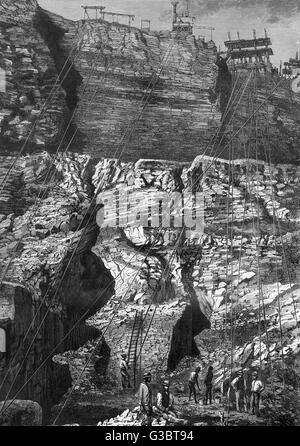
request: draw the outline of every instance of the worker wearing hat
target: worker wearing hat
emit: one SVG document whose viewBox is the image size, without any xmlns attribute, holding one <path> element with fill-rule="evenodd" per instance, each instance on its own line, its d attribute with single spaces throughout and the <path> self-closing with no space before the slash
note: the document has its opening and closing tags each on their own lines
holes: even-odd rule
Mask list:
<svg viewBox="0 0 300 446">
<path fill-rule="evenodd" d="M 139 394 L 140 408 L 141 412 L 144 416 L 144 420 L 143 420 L 142 424 L 149 426 L 151 426 L 152 422 L 152 412 L 153 408 L 152 403 L 152 391 L 150 383 L 151 383 L 152 376 L 150 372 L 146 372 L 143 376 L 144 382 L 140 384 Z"/>
<path fill-rule="evenodd" d="M 212 393 L 213 383 L 212 385 L 213 377 L 213 367 L 211 366 L 209 366 L 204 382 L 206 387 L 206 390 L 204 404 L 207 405 L 209 401 L 210 406 L 212 403 Z"/>
<path fill-rule="evenodd" d="M 162 384 L 162 386 L 161 390 L 157 395 L 157 407 L 160 413 L 163 417 L 164 418 L 168 419 L 170 417 L 177 417 L 176 413 L 174 409 L 174 396 L 171 394 L 170 389 L 170 384 L 169 380 L 164 380 Z"/>
<path fill-rule="evenodd" d="M 200 391 L 199 381 L 198 380 L 199 374 L 201 370 L 201 367 L 198 365 L 195 370 L 195 371 L 191 373 L 189 380 L 189 392 L 190 390 L 189 396 L 189 400 L 190 402 L 193 394 L 195 402 L 197 404 L 196 390 L 196 386 L 197 386 L 199 391 Z"/>
<path fill-rule="evenodd" d="M 258 415 L 259 413 L 259 407 L 261 395 L 264 389 L 264 386 L 262 382 L 258 377 L 258 372 L 254 371 L 252 375 L 251 394 L 251 404 L 252 414 L 254 414 Z"/>
<path fill-rule="evenodd" d="M 239 370 L 236 377 L 231 381 L 228 393 L 228 398 L 230 395 L 230 389 L 231 387 L 234 391 L 235 397 L 236 410 L 237 412 L 241 412 L 241 406 L 243 402 L 243 404 L 245 412 L 247 412 L 247 407 L 246 386 L 246 382 L 243 370 Z"/>
<path fill-rule="evenodd" d="M 127 359 L 127 355 L 125 354 L 121 354 L 120 367 L 121 376 L 122 382 L 122 387 L 124 391 L 127 387 L 130 388 L 131 386 L 130 382 L 129 365 Z"/>
</svg>

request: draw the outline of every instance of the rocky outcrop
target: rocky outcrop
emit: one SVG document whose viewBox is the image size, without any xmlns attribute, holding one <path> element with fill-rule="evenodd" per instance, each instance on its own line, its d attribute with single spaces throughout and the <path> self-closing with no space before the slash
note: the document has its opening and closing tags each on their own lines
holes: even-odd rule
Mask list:
<svg viewBox="0 0 300 446">
<path fill-rule="evenodd" d="M 45 409 L 45 415 L 52 404 L 58 401 L 71 383 L 68 369 L 58 366 L 50 360 L 54 354 L 69 348 L 78 348 L 90 339 L 94 338 L 98 332 L 86 326 L 84 322 L 93 311 L 97 311 L 107 301 L 114 286 L 111 276 L 102 263 L 91 251 L 99 233 L 92 207 L 90 211 L 89 157 L 73 155 L 58 158 L 45 154 L 19 158 L 16 164 L 15 171 L 19 178 L 19 182 L 11 182 L 3 201 L 4 207 L 1 216 L 0 266 L 1 276 L 0 307 L 0 326 L 6 333 L 6 353 L 1 356 L 1 397 L 31 398 L 39 402 Z M 15 209 L 13 195 L 20 192 L 22 199 L 22 207 Z M 4 157 L 1 167 L 4 173 L 8 160 Z M 44 181 L 46 177 L 51 183 L 51 189 Z"/>
<path fill-rule="evenodd" d="M 6 79 L 5 91 L 1 93 L 0 111 L 1 133 L 0 137 L 1 151 L 9 152 L 22 149 L 24 153 L 32 151 L 34 148 L 42 150 L 49 147 L 57 140 L 62 128 L 62 123 L 67 109 L 65 101 L 65 94 L 59 83 L 56 83 L 58 73 L 48 46 L 35 27 L 35 23 L 38 6 L 36 1 L 26 1 L 20 0 L 12 2 L 8 1 L 1 2 L 0 11 L 1 15 L 0 26 L 0 67 L 5 71 Z"/>
<path fill-rule="evenodd" d="M 69 369 L 76 395 L 89 395 L 120 386 L 119 354 L 128 350 L 135 311 L 142 311 L 145 316 L 141 360 L 142 370 L 151 369 L 156 380 L 175 370 L 181 358 L 195 355 L 204 366 L 213 362 L 217 386 L 223 380 L 229 380 L 231 369 L 246 364 L 250 369 L 261 365 L 267 379 L 270 363 L 277 378 L 295 386 L 298 378 L 287 378 L 299 353 L 299 274 L 295 261 L 299 237 L 299 219 L 297 201 L 299 185 L 299 170 L 294 165 L 272 165 L 252 160 L 235 160 L 230 167 L 228 161 L 199 156 L 192 164 L 144 160 L 134 163 L 121 163 L 114 160 L 101 160 L 95 168 L 91 166 L 88 156 L 68 155 L 54 162 L 52 188 L 35 213 L 26 198 L 21 215 L 2 215 L 3 248 L 8 246 L 7 239 L 21 240 L 19 257 L 14 259 L 8 270 L 8 280 L 2 300 L 2 324 L 15 322 L 18 313 L 14 299 L 8 297 L 14 282 L 26 290 L 28 309 L 35 308 L 45 296 L 45 311 L 50 310 L 49 326 L 59 328 L 55 344 L 81 318 L 88 319 L 89 331 L 69 339 L 53 352 L 56 367 Z M 169 226 L 163 228 L 159 238 L 157 229 L 132 223 L 135 215 L 142 210 L 139 194 L 149 198 L 165 193 L 171 198 L 174 192 L 185 194 L 194 190 L 193 182 L 204 175 L 197 188 L 204 196 L 204 232 L 196 228 L 189 231 Z M 102 200 L 105 217 L 112 217 L 113 201 L 103 201 L 106 193 L 130 193 L 135 205 L 123 210 L 129 221 L 122 227 L 97 227 Z M 24 186 L 21 193 L 27 198 L 27 189 L 37 194 L 43 173 L 42 156 L 21 158 L 17 173 Z M 91 203 L 90 186 L 85 183 L 91 175 L 94 171 L 93 186 L 98 195 L 99 211 L 86 220 L 85 213 Z M 72 259 L 60 290 L 56 293 L 63 269 L 70 259 L 70 253 L 79 241 L 77 255 Z M 155 207 L 149 222 L 159 222 L 159 207 Z M 84 236 L 79 222 L 88 223 Z M 30 227 L 23 225 L 30 215 L 33 223 Z M 230 333 L 235 330 L 233 351 Z M 44 154 L 45 164 L 49 166 L 49 156 Z M 48 285 L 51 291 L 46 295 Z"/>
<path fill-rule="evenodd" d="M 225 124 L 223 130 L 215 141 L 213 153 L 217 153 L 218 157 L 244 158 L 248 155 L 252 158 L 274 163 L 299 163 L 299 148 L 300 134 L 299 130 L 300 104 L 299 94 L 293 91 L 290 79 L 286 79 L 268 71 L 251 68 L 239 69 L 232 73 L 232 97 L 230 101 L 231 105 L 223 116 Z"/>
<path fill-rule="evenodd" d="M 290 102 L 285 83 L 268 93 L 267 88 L 272 81 L 266 73 L 257 73 L 255 88 L 239 97 L 249 73 L 242 73 L 237 84 L 226 68 L 217 70 L 215 44 L 169 33 L 153 33 L 106 22 L 92 23 L 72 22 L 41 10 L 36 3 L 18 0 L 13 3 L 2 1 L 0 22 L 1 66 L 6 70 L 6 92 L 1 93 L 1 149 L 8 151 L 22 148 L 33 127 L 35 131 L 25 152 L 45 147 L 49 151 L 15 158 L 9 154 L 0 159 L 0 180 L 5 186 L 0 198 L 0 330 L 5 333 L 5 351 L 0 351 L 1 399 L 17 397 L 37 401 L 48 417 L 50 406 L 73 394 L 89 398 L 120 389 L 119 355 L 128 351 L 135 315 L 142 312 L 144 317 L 138 371 L 151 370 L 157 383 L 164 376 L 175 377 L 186 357 L 195 357 L 204 367 L 213 363 L 217 386 L 226 385 L 237 367 L 260 368 L 267 383 L 268 408 L 297 387 L 298 382 L 300 293 L 298 262 L 299 238 L 299 167 L 286 161 L 298 159 L 298 99 L 292 95 Z M 60 70 L 64 73 L 61 85 L 45 113 L 42 109 Z M 63 148 L 70 141 L 75 152 L 48 154 L 66 130 Z M 193 218 L 189 201 L 178 206 L 178 196 L 190 198 L 197 191 L 202 201 L 196 203 L 197 220 Z M 220 124 L 234 85 L 237 108 Z M 261 106 L 256 121 L 249 120 L 248 98 L 252 90 L 252 104 Z M 181 208 L 189 217 L 189 224 L 177 224 Z M 244 124 L 245 131 L 228 144 L 234 132 Z M 217 157 L 195 156 L 207 149 Z M 287 163 L 269 164 L 268 154 L 282 162 Z M 130 207 L 121 200 L 126 194 L 131 196 Z M 209 144 L 216 130 L 220 130 L 213 146 Z M 230 144 L 232 162 L 226 161 Z M 171 215 L 161 215 L 165 205 Z M 74 112 L 70 127 L 65 126 Z"/>
<path fill-rule="evenodd" d="M 157 230 L 138 226 L 132 228 L 132 216 L 141 209 L 141 202 L 136 200 L 136 207 L 128 208 L 129 223 L 122 230 L 111 227 L 102 228 L 93 250 L 109 269 L 116 283 L 116 293 L 103 308 L 89 320 L 89 324 L 101 330 L 108 347 L 108 358 L 102 371 L 101 390 L 120 387 L 119 356 L 128 350 L 134 318 L 137 311 L 142 311 L 146 316 L 143 329 L 142 370 L 151 370 L 156 380 L 176 369 L 181 358 L 195 355 L 203 366 L 214 364 L 216 385 L 228 380 L 233 370 L 245 364 L 249 370 L 261 366 L 267 380 L 270 364 L 278 380 L 287 379 L 287 374 L 299 353 L 300 342 L 297 324 L 300 314 L 299 276 L 297 266 L 288 254 L 293 246 L 298 246 L 299 217 L 295 207 L 299 184 L 299 169 L 292 165 L 271 165 L 253 160 L 235 160 L 230 167 L 228 161 L 199 156 L 192 165 L 147 160 L 136 163 L 117 163 L 112 160 L 101 161 L 95 169 L 94 184 L 101 196 L 101 184 L 106 192 L 131 192 L 132 197 L 137 197 L 141 190 L 145 200 L 151 191 L 171 193 L 175 191 L 191 191 L 192 180 L 206 172 L 198 187 L 204 193 L 204 233 L 188 230 L 176 245 L 180 230 L 172 227 L 162 228 L 162 236 L 156 239 Z M 102 337 L 92 345 L 82 347 L 79 351 L 61 355 L 57 360 L 70 365 L 76 394 L 98 393 L 100 384 L 95 381 L 97 357 L 92 355 L 95 348 L 100 348 Z M 113 214 L 112 202 L 106 202 L 106 216 L 109 222 Z M 296 386 L 297 379 L 291 380 L 288 385 Z M 168 270 L 164 270 L 167 260 L 171 260 Z M 231 330 L 234 330 L 233 347 L 231 341 Z"/>
<path fill-rule="evenodd" d="M 0 402 L 0 409 L 1 413 L 0 418 L 0 426 L 42 426 L 42 409 L 40 405 L 33 401 L 19 400 L 11 401 L 9 400 L 5 402 Z"/>
<path fill-rule="evenodd" d="M 2 68 L 6 71 L 7 85 L 6 92 L 2 94 L 2 149 L 15 150 L 29 138 L 23 150 L 30 151 L 34 148 L 51 150 L 60 143 L 59 138 L 63 136 L 62 146 L 66 147 L 70 142 L 73 150 L 109 157 L 120 152 L 123 145 L 127 146 L 125 159 L 134 161 L 151 153 L 153 157 L 163 159 L 185 159 L 192 161 L 196 154 L 207 145 L 212 134 L 219 125 L 220 115 L 215 89 L 218 69 L 215 64 L 216 48 L 213 42 L 206 43 L 191 36 L 184 38 L 168 33 L 148 33 L 135 28 L 106 22 L 96 23 L 69 21 L 39 8 L 34 1 L 29 4 L 27 14 L 25 3 L 20 0 L 9 7 L 5 3 L 2 8 Z M 29 133 L 34 123 L 35 127 L 34 134 Z M 122 136 L 127 128 L 126 139 Z M 29 27 L 32 34 L 28 38 Z M 134 133 L 131 125 L 134 120 Z"/>
<path fill-rule="evenodd" d="M 12 5 L 3 1 L 0 39 L 2 58 L 0 67 L 6 71 L 7 85 L 6 92 L 1 94 L 2 109 L 0 113 L 2 150 L 15 150 L 21 147 L 27 152 L 36 149 L 56 150 L 59 145 L 75 151 L 111 158 L 121 155 L 124 160 L 134 162 L 141 158 L 167 159 L 191 161 L 200 153 L 216 153 L 218 157 L 229 158 L 229 146 L 234 158 L 244 157 L 248 150 L 254 159 L 256 155 L 250 147 L 254 137 L 254 127 L 257 126 L 257 158 L 266 159 L 270 152 L 273 162 L 298 162 L 299 125 L 299 97 L 291 89 L 289 81 L 263 70 L 240 70 L 236 73 L 230 73 L 225 63 L 218 62 L 215 42 L 204 43 L 201 39 L 168 32 L 146 32 L 133 27 L 102 21 L 71 21 L 39 8 L 34 0 L 29 3 L 19 0 Z M 256 118 L 248 119 L 252 112 L 257 109 Z M 219 138 L 213 137 L 219 129 Z M 35 130 L 31 136 L 32 124 Z M 232 106 L 228 110 L 228 100 Z"/>
<path fill-rule="evenodd" d="M 216 56 L 216 48 L 213 42 L 207 45 L 191 36 L 183 38 L 169 33 L 151 33 L 143 32 L 138 29 L 104 22 L 91 24 L 87 21 L 82 27 L 83 41 L 79 58 L 73 62 L 85 81 L 79 92 L 81 100 L 75 123 L 86 138 L 85 151 L 107 157 L 115 157 L 123 150 L 122 158 L 129 161 L 151 156 L 156 159 L 192 160 L 202 147 L 206 146 L 213 131 L 219 126 L 220 114 L 214 94 L 218 69 L 215 64 Z"/>
</svg>

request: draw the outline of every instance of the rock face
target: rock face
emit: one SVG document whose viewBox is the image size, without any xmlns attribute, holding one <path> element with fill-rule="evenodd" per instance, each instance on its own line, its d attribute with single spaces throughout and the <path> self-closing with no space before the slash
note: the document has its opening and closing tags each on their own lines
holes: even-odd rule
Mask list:
<svg viewBox="0 0 300 446">
<path fill-rule="evenodd" d="M 35 148 L 43 149 L 48 148 L 57 140 L 62 128 L 61 124 L 67 111 L 64 91 L 56 81 L 57 77 L 56 67 L 48 46 L 37 30 L 35 25 L 37 18 L 37 1 L 21 1 L 7 1 L 1 2 L 0 11 L 1 15 L 0 26 L 0 67 L 5 71 L 6 77 L 5 91 L 1 93 L 1 106 L 0 113 L 1 129 L 0 142 L 2 151 L 13 151 L 23 149 L 25 153 Z"/>
<path fill-rule="evenodd" d="M 241 366 L 261 369 L 264 379 L 276 378 L 267 386 L 269 407 L 282 397 L 282 382 L 293 392 L 299 379 L 299 349 L 300 283 L 298 259 L 299 243 L 299 167 L 291 163 L 273 164 L 274 151 L 281 162 L 288 147 L 288 138 L 293 138 L 289 159 L 296 160 L 299 131 L 296 127 L 298 99 L 292 96 L 292 109 L 287 106 L 286 85 L 272 91 L 265 108 L 267 73 L 257 73 L 255 94 L 250 101 L 260 107 L 257 122 L 248 121 L 247 96 L 248 72 L 238 77 L 245 94 L 232 81 L 227 68 L 218 71 L 214 44 L 172 34 L 149 33 L 117 24 L 71 22 L 41 10 L 35 2 L 4 2 L 0 6 L 1 67 L 5 69 L 7 78 L 6 91 L 1 94 L 1 151 L 18 151 L 29 138 L 24 153 L 43 147 L 49 150 L 15 158 L 9 152 L 0 158 L 1 195 L 0 200 L 0 342 L 1 399 L 23 398 L 36 401 L 45 409 L 46 419 L 51 406 L 59 401 L 71 386 L 76 396 L 90 397 L 121 388 L 119 364 L 120 354 L 129 350 L 134 321 L 138 313 L 143 317 L 142 335 L 137 346 L 138 357 L 137 380 L 145 370 L 151 370 L 156 381 L 172 373 L 174 377 L 186 357 L 194 357 L 205 367 L 212 362 L 215 370 L 216 386 L 227 385 L 233 370 Z M 51 87 L 62 70 L 61 85 L 46 112 L 42 111 Z M 232 86 L 237 109 L 225 117 Z M 196 201 L 196 226 L 189 200 L 197 193 L 202 201 Z M 178 224 L 178 207 L 188 214 L 189 224 Z M 122 225 L 103 225 L 103 217 L 111 222 L 117 218 Z M 242 124 L 246 132 L 238 132 L 229 145 L 229 139 Z M 126 194 L 131 196 L 130 207 L 121 200 Z M 51 149 L 75 149 L 51 155 Z M 164 205 L 169 212 L 168 218 L 160 212 Z M 206 147 L 217 130 L 214 144 Z M 270 136 L 268 146 L 263 146 L 266 135 Z M 205 155 L 207 147 L 215 157 Z"/>
<path fill-rule="evenodd" d="M 12 151 L 21 148 L 26 153 L 34 149 L 51 150 L 65 148 L 99 157 L 114 158 L 121 155 L 122 159 L 135 162 L 141 158 L 165 159 L 191 162 L 198 154 L 214 154 L 222 158 L 228 158 L 231 144 L 234 158 L 244 157 L 249 149 L 252 157 L 256 158 L 251 142 L 253 138 L 253 128 L 257 126 L 257 158 L 264 159 L 271 154 L 273 162 L 297 161 L 299 141 L 299 95 L 291 90 L 290 82 L 270 73 L 246 70 L 230 74 L 226 65 L 217 61 L 217 51 L 214 42 L 206 43 L 193 37 L 167 32 L 146 32 L 133 27 L 102 21 L 73 22 L 41 9 L 35 1 L 27 2 L 19 0 L 12 5 L 8 2 L 2 2 L 0 45 L 1 51 L 0 67 L 5 70 L 7 79 L 6 92 L 1 94 L 1 150 Z M 252 112 L 257 109 L 256 117 L 248 119 Z"/>
<path fill-rule="evenodd" d="M 1 7 L 1 31 L 0 40 L 2 57 L 0 66 L 6 73 L 6 92 L 2 93 L 1 126 L 2 150 L 15 150 L 20 146 L 25 153 L 35 148 L 52 150 L 57 145 L 69 146 L 73 149 L 108 157 L 121 151 L 121 147 L 126 144 L 126 158 L 136 160 L 151 153 L 153 157 L 165 159 L 171 152 L 174 159 L 182 159 L 182 152 L 190 162 L 197 153 L 191 150 L 199 140 L 200 147 L 207 145 L 211 134 L 220 123 L 220 114 L 214 93 L 218 69 L 215 64 L 216 48 L 213 42 L 206 44 L 191 37 L 185 40 L 175 35 L 143 32 L 138 29 L 106 22 L 95 24 L 69 21 L 40 9 L 35 1 L 29 3 L 19 0 L 12 5 L 4 1 Z M 134 132 L 131 125 L 133 117 L 135 121 Z M 122 136 L 127 128 L 126 141 Z M 33 124 L 36 131 L 31 132 Z M 101 132 L 98 126 L 101 121 Z"/>
<path fill-rule="evenodd" d="M 199 156 L 192 165 L 144 160 L 135 163 L 118 163 L 112 160 L 101 161 L 96 167 L 93 181 L 102 199 L 101 184 L 106 194 L 130 191 L 134 198 L 142 191 L 144 200 L 151 191 L 172 193 L 177 190 L 183 192 L 191 191 L 194 180 L 201 177 L 198 187 L 204 193 L 204 233 L 188 231 L 176 242 L 181 231 L 172 227 L 163 228 L 161 237 L 156 238 L 157 230 L 138 226 L 132 229 L 132 216 L 141 211 L 140 201 L 126 211 L 130 222 L 123 229 L 103 227 L 93 250 L 102 260 L 113 276 L 116 284 L 116 293 L 104 307 L 89 320 L 89 324 L 102 331 L 108 348 L 106 357 L 102 359 L 101 380 L 96 381 L 98 357 L 91 355 L 100 348 L 102 337 L 92 345 L 87 345 L 76 352 L 61 355 L 55 360 L 69 365 L 77 394 L 97 393 L 97 389 L 115 388 L 121 385 L 119 366 L 120 354 L 128 350 L 136 311 L 144 313 L 141 371 L 151 370 L 155 381 L 176 369 L 181 358 L 196 355 L 204 368 L 211 362 L 214 366 L 216 388 L 229 379 L 232 371 L 242 366 L 249 369 L 260 368 L 267 381 L 270 366 L 278 379 L 295 386 L 298 379 L 289 377 L 290 370 L 295 370 L 300 344 L 297 324 L 300 314 L 299 271 L 292 254 L 299 246 L 299 222 L 298 207 L 299 169 L 292 165 L 271 165 L 253 160 L 235 160 L 230 166 L 228 161 Z M 110 201 L 104 208 L 108 221 L 114 209 Z M 163 269 L 169 260 L 168 270 Z M 234 329 L 233 344 L 230 338 Z"/>
<path fill-rule="evenodd" d="M 252 70 L 248 68 L 232 73 L 232 105 L 227 111 L 224 123 L 224 134 L 216 141 L 215 149 L 219 156 L 229 158 L 230 148 L 231 148 L 233 158 L 244 158 L 249 153 L 252 158 L 267 161 L 271 159 L 273 163 L 299 163 L 299 139 L 300 99 L 299 94 L 293 91 L 290 80 L 267 71 Z"/>
<path fill-rule="evenodd" d="M 1 355 L 1 385 L 0 396 L 4 399 L 7 395 L 35 399 L 47 410 L 67 389 L 71 383 L 68 369 L 61 367 L 49 360 L 53 354 L 68 348 L 78 348 L 89 339 L 93 339 L 98 332 L 85 326 L 84 322 L 90 314 L 100 308 L 109 297 L 114 285 L 110 275 L 100 260 L 90 251 L 96 240 L 98 231 L 95 221 L 95 214 L 88 212 L 90 183 L 88 179 L 89 159 L 84 156 L 70 156 L 60 159 L 44 154 L 19 159 L 14 170 L 20 181 L 11 183 L 3 199 L 3 207 L 1 216 L 0 269 L 1 279 L 0 302 L 0 327 L 6 332 L 6 352 Z M 13 196 L 22 189 L 22 206 L 15 208 Z M 1 171 L 5 174 L 9 165 L 7 157 L 1 159 Z M 51 165 L 51 189 L 43 183 Z M 64 339 L 68 330 L 72 330 L 71 335 Z M 96 299 L 98 291 L 102 292 L 101 298 Z M 76 245 L 76 255 L 71 255 Z M 90 225 L 84 229 L 88 220 Z M 65 273 L 67 263 L 69 270 Z M 23 384 L 30 378 L 29 383 Z"/>
<path fill-rule="evenodd" d="M 86 23 L 83 27 L 83 41 L 78 62 L 75 58 L 74 63 L 84 80 L 78 94 L 82 98 L 76 118 L 76 124 L 87 139 L 85 151 L 108 157 L 116 157 L 123 151 L 122 159 L 135 161 L 150 156 L 155 159 L 192 160 L 198 152 L 194 151 L 198 145 L 198 150 L 207 145 L 213 131 L 219 126 L 220 114 L 214 93 L 218 69 L 215 64 L 216 56 L 216 48 L 213 43 L 205 44 L 192 36 L 185 38 L 172 34 L 146 33 L 134 28 L 107 23 L 91 24 Z M 85 87 L 90 77 L 89 85 Z"/>
<path fill-rule="evenodd" d="M 32 206 L 24 200 L 23 214 L 18 216 L 10 214 L 2 216 L 3 248 L 23 228 L 19 256 L 9 266 L 1 304 L 3 314 L 1 328 L 17 321 L 18 314 L 16 297 L 9 297 L 14 283 L 23 285 L 28 309 L 35 308 L 45 296 L 45 311 L 48 307 L 52 318 L 49 323 L 56 333 L 72 328 L 72 317 L 90 317 L 88 324 L 94 330 L 84 337 L 78 336 L 53 351 L 58 369 L 69 367 L 76 395 L 98 393 L 100 389 L 120 388 L 119 355 L 129 348 L 133 320 L 138 310 L 145 316 L 141 354 L 141 371 L 151 369 L 156 380 L 174 370 L 183 357 L 196 355 L 204 366 L 214 363 L 216 384 L 229 378 L 232 366 L 261 367 L 267 378 L 270 366 L 278 378 L 295 385 L 295 378 L 287 378 L 299 353 L 299 272 L 296 263 L 299 240 L 299 169 L 292 165 L 271 165 L 253 160 L 235 160 L 231 165 L 225 160 L 199 156 L 192 164 L 142 160 L 136 163 L 121 163 L 114 160 L 101 160 L 95 167 L 86 156 L 68 155 L 55 161 L 54 176 L 55 186 L 42 201 L 36 215 L 32 215 Z M 141 208 L 138 198 L 141 191 L 144 198 L 163 192 L 172 199 L 172 193 L 191 193 L 197 189 L 204 195 L 204 231 L 191 230 L 182 232 L 182 228 L 164 227 L 159 238 L 157 229 L 138 225 L 132 227 L 132 218 Z M 106 193 L 130 192 L 136 205 L 124 212 L 129 221 L 123 228 L 109 227 L 96 228 L 100 210 L 87 221 L 87 231 L 78 245 L 78 249 L 59 292 L 55 292 L 70 253 L 82 235 L 79 222 L 85 219 L 84 215 L 92 201 L 86 184 L 93 174 L 92 182 L 100 203 Z M 39 189 L 39 175 L 43 178 L 41 159 L 49 160 L 48 155 L 21 158 L 20 178 L 31 192 Z M 103 208 L 109 218 L 113 208 L 111 203 Z M 22 228 L 29 214 L 33 223 L 30 227 Z M 7 361 L 11 384 L 13 378 L 12 367 Z M 233 351 L 229 333 L 234 329 Z M 153 224 L 158 215 L 154 213 L 150 215 Z M 47 297 L 45 291 L 49 285 L 51 291 Z M 38 391 L 28 386 L 30 394 Z M 99 298 L 98 306 L 90 305 Z M 21 192 L 27 197 L 26 186 Z M 39 159 L 39 171 L 35 170 Z"/>
</svg>

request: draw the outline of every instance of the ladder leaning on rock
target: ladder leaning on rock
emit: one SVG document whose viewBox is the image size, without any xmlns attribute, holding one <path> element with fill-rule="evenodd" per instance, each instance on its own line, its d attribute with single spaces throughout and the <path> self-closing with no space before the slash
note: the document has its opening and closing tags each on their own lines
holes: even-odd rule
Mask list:
<svg viewBox="0 0 300 446">
<path fill-rule="evenodd" d="M 128 352 L 128 364 L 131 370 L 133 370 L 133 376 L 134 386 L 136 386 L 137 370 L 137 361 L 138 345 L 140 338 L 142 334 L 143 318 L 143 312 L 138 310 L 137 309 L 133 325 Z"/>
</svg>

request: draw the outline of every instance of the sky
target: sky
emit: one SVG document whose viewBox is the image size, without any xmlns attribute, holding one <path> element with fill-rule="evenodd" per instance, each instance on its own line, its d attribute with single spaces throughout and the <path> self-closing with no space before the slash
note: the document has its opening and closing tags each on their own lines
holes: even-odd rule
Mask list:
<svg viewBox="0 0 300 446">
<path fill-rule="evenodd" d="M 213 38 L 217 45 L 224 49 L 223 41 L 228 40 L 227 32 L 231 32 L 232 39 L 236 38 L 236 32 L 240 31 L 240 38 L 251 38 L 253 29 L 257 30 L 257 36 L 264 36 L 265 27 L 272 40 L 274 55 L 271 59 L 275 65 L 279 65 L 280 60 L 286 61 L 290 57 L 294 57 L 300 41 L 300 0 L 189 0 L 191 13 L 196 17 L 196 26 L 215 27 Z M 141 19 L 151 19 L 151 29 L 156 30 L 171 29 L 171 7 L 170 0 L 38 0 L 40 6 L 70 19 L 77 20 L 83 18 L 83 11 L 80 5 L 105 5 L 108 11 L 132 14 L 136 16 L 134 25 L 139 27 Z M 210 31 L 202 29 L 196 29 L 194 34 L 210 36 Z M 181 0 L 182 5 L 186 6 L 186 0 Z"/>
</svg>

